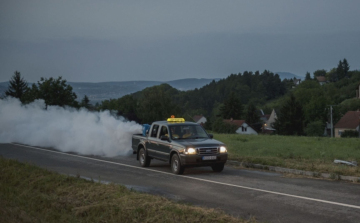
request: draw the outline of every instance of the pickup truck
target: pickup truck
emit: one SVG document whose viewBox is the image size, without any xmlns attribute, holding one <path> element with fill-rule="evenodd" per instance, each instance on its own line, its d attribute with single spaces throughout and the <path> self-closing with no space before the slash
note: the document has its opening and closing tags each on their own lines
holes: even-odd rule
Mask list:
<svg viewBox="0 0 360 223">
<path fill-rule="evenodd" d="M 133 154 L 137 154 L 137 160 L 139 160 L 141 166 L 148 167 L 152 159 L 157 159 L 167 162 L 171 165 L 171 169 L 174 174 L 183 174 L 185 167 L 204 166 L 210 166 L 214 172 L 221 172 L 224 168 L 228 156 L 226 147 L 223 143 L 214 139 L 212 134 L 208 134 L 203 128 L 202 126 L 196 123 L 184 121 L 182 118 L 170 118 L 166 121 L 159 121 L 152 123 L 152 126 L 144 125 L 143 130 L 143 134 L 134 134 L 132 137 L 132 144 Z"/>
</svg>

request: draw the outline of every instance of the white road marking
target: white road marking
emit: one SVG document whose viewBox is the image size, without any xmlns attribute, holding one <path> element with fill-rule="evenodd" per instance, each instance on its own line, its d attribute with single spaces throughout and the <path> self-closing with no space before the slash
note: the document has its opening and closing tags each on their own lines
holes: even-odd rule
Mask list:
<svg viewBox="0 0 360 223">
<path fill-rule="evenodd" d="M 335 202 L 307 197 L 277 192 L 254 188 L 243 186 L 231 184 L 220 182 L 209 180 L 198 178 L 182 175 L 175 175 L 172 173 L 164 172 L 156 170 L 125 164 L 109 161 L 83 156 L 77 155 L 61 152 L 45 149 L 30 146 L 13 143 L 11 143 L 11 144 L 19 146 L 26 147 L 39 150 L 66 155 L 91 160 L 122 166 L 149 171 L 180 177 L 194 180 L 206 182 L 216 184 L 233 187 L 251 190 L 256 191 L 273 194 L 279 195 L 296 198 L 306 200 L 314 201 L 323 203 L 336 205 L 340 206 L 353 208 L 360 209 L 360 206 L 347 204 L 343 203 Z"/>
</svg>

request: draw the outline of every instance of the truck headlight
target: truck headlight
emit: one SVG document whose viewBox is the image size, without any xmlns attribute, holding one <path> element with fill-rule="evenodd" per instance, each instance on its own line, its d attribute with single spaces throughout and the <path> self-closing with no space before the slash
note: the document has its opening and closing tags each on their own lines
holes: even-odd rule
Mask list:
<svg viewBox="0 0 360 223">
<path fill-rule="evenodd" d="M 226 153 L 227 151 L 227 150 L 225 146 L 221 146 L 220 149 L 220 153 Z"/>
<path fill-rule="evenodd" d="M 186 154 L 196 154 L 196 150 L 193 148 L 188 148 Z"/>
</svg>

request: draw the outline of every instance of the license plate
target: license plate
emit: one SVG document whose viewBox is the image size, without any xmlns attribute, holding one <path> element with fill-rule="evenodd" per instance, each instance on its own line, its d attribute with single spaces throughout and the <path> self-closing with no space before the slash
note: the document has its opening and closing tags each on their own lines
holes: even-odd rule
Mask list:
<svg viewBox="0 0 360 223">
<path fill-rule="evenodd" d="M 203 155 L 202 160 L 215 160 L 218 158 L 215 156 L 204 156 Z"/>
</svg>

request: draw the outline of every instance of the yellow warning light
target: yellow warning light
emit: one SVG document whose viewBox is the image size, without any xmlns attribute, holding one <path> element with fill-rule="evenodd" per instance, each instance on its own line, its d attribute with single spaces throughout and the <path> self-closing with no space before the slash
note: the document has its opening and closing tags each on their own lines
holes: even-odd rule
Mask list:
<svg viewBox="0 0 360 223">
<path fill-rule="evenodd" d="M 172 114 L 170 119 L 169 117 L 167 120 L 169 122 L 185 122 L 185 119 L 183 118 L 175 118 L 174 114 L 173 116 Z"/>
</svg>

